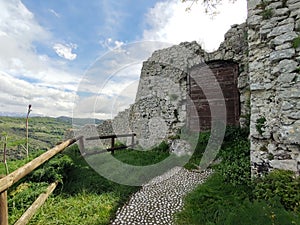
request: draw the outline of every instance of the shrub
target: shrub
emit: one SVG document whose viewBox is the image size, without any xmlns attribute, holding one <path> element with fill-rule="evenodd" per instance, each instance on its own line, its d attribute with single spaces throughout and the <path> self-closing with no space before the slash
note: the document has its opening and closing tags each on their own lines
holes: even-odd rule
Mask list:
<svg viewBox="0 0 300 225">
<path fill-rule="evenodd" d="M 169 152 L 169 146 L 167 142 L 166 141 L 162 141 L 160 144 L 152 149 L 153 151 L 164 152 Z"/>
<path fill-rule="evenodd" d="M 263 10 L 262 14 L 261 12 L 262 17 L 264 20 L 269 19 L 274 15 L 272 14 L 274 14 L 272 9 L 266 9 L 264 10 Z"/>
<path fill-rule="evenodd" d="M 241 140 L 242 141 L 238 141 L 233 145 L 221 150 L 220 155 L 222 159 L 222 162 L 218 165 L 217 169 L 222 174 L 224 181 L 232 184 L 236 186 L 237 185 L 249 185 L 250 183 L 251 176 L 250 163 L 250 156 L 249 143 L 250 142 Z"/>
<path fill-rule="evenodd" d="M 285 210 L 278 200 L 274 199 L 272 203 L 267 202 L 263 200 L 257 201 L 252 202 L 247 199 L 237 207 L 233 209 L 228 210 L 228 213 L 222 215 L 222 216 L 217 224 L 224 224 L 229 225 L 236 224 L 240 224 L 241 220 L 243 225 L 263 224 L 266 225 L 284 225 L 299 224 L 299 217 L 292 213 Z"/>
<path fill-rule="evenodd" d="M 270 200 L 277 196 L 279 197 L 281 203 L 287 210 L 300 211 L 300 206 L 299 208 L 300 200 L 300 178 L 295 178 L 293 172 L 289 171 L 280 170 L 276 170 L 271 172 L 264 177 L 255 179 L 255 187 L 253 193 L 255 198 L 259 199 Z"/>
<path fill-rule="evenodd" d="M 286 211 L 280 202 L 278 198 L 273 198 L 267 201 L 265 200 L 251 200 L 252 196 L 250 188 L 242 185 L 234 186 L 229 183 L 224 183 L 222 175 L 216 172 L 203 184 L 199 186 L 192 192 L 186 196 L 185 201 L 184 210 L 176 214 L 176 224 L 181 225 L 229 225 L 236 224 L 251 225 L 255 224 L 274 225 L 293 225 L 300 224 L 300 216 L 293 212 Z"/>
<path fill-rule="evenodd" d="M 248 138 L 249 130 L 244 128 L 243 129 L 235 127 L 228 127 L 225 134 L 224 142 L 220 151 L 218 155 L 222 161 L 217 167 L 218 172 L 219 171 L 222 176 L 224 181 L 231 184 L 236 185 L 249 185 L 251 176 L 250 163 L 250 144 Z"/>
<path fill-rule="evenodd" d="M 63 179 L 67 177 L 66 176 L 69 170 L 71 170 L 74 165 L 73 161 L 68 155 L 64 154 L 59 154 L 45 163 L 38 169 L 33 171 L 29 177 L 28 179 L 31 181 L 36 182 L 48 182 L 48 183 L 56 181 L 63 182 Z"/>
</svg>

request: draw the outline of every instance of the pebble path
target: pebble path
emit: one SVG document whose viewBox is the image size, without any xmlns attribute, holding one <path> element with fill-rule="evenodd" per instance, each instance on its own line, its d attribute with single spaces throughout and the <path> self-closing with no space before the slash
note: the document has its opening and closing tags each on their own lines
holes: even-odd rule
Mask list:
<svg viewBox="0 0 300 225">
<path fill-rule="evenodd" d="M 187 193 L 191 191 L 199 184 L 203 183 L 212 172 L 211 170 L 206 170 L 201 173 L 191 172 L 181 167 L 176 167 L 162 175 L 155 178 L 145 185 L 136 193 L 132 196 L 128 203 L 121 208 L 118 209 L 115 220 L 110 225 L 169 225 L 173 224 L 173 217 L 174 213 L 180 211 L 183 206 L 183 198 Z"/>
</svg>

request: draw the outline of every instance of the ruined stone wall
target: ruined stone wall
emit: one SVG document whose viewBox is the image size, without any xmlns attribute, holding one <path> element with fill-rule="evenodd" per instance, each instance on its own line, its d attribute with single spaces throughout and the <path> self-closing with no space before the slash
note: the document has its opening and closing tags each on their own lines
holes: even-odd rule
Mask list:
<svg viewBox="0 0 300 225">
<path fill-rule="evenodd" d="M 126 110 L 118 114 L 111 122 L 112 129 L 108 131 L 118 134 L 136 132 L 139 143 L 142 147 L 149 147 L 175 134 L 186 124 L 187 78 L 189 69 L 199 63 L 227 60 L 238 64 L 239 71 L 237 84 L 240 96 L 240 126 L 250 125 L 251 159 L 251 166 L 253 175 L 269 171 L 273 169 L 285 169 L 294 171 L 299 174 L 300 168 L 300 57 L 300 0 L 248 0 L 248 14 L 247 23 L 239 25 L 233 25 L 225 35 L 225 40 L 216 51 L 209 53 L 205 52 L 196 42 L 186 42 L 164 49 L 155 51 L 149 59 L 143 63 L 139 85 L 135 103 Z M 102 131 L 106 129 L 103 125 L 97 128 Z"/>
<path fill-rule="evenodd" d="M 252 174 L 267 172 L 273 169 L 285 169 L 294 171 L 299 173 L 300 167 L 300 77 L 300 11 L 300 0 L 248 0 L 248 32 L 249 54 L 249 73 L 251 97 L 251 126 L 250 126 Z"/>
<path fill-rule="evenodd" d="M 137 137 L 140 145 L 145 148 L 152 146 L 167 138 L 175 135 L 186 123 L 187 77 L 189 69 L 195 65 L 202 63 L 220 60 L 228 60 L 237 63 L 239 67 L 238 86 L 240 93 L 241 111 L 241 115 L 240 119 L 241 125 L 245 125 L 250 112 L 249 105 L 250 96 L 248 78 L 248 60 L 247 56 L 248 52 L 247 46 L 247 27 L 245 23 L 241 25 L 233 25 L 231 29 L 226 33 L 224 42 L 220 46 L 218 50 L 211 53 L 208 53 L 201 49 L 201 46 L 195 42 L 186 42 L 164 49 L 155 51 L 149 59 L 143 63 L 138 90 L 135 102 L 130 108 L 118 114 L 112 121 L 114 133 L 128 133 L 133 132 L 137 133 Z"/>
</svg>

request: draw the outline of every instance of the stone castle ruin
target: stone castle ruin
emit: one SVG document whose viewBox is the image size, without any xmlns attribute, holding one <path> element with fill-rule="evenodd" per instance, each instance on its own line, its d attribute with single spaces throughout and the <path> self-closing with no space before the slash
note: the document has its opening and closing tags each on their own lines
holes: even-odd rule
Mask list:
<svg viewBox="0 0 300 225">
<path fill-rule="evenodd" d="M 199 74 L 202 87 L 210 86 L 210 79 L 206 79 L 208 73 L 213 73 L 223 93 L 227 115 L 227 124 L 231 125 L 250 126 L 251 156 L 251 166 L 253 175 L 275 169 L 284 169 L 293 171 L 299 174 L 300 170 L 300 11 L 300 0 L 248 0 L 248 21 L 240 25 L 233 25 L 225 35 L 225 40 L 216 51 L 208 53 L 201 49 L 200 45 L 195 42 L 186 42 L 164 49 L 155 51 L 149 59 L 143 63 L 138 90 L 134 104 L 124 111 L 119 113 L 112 121 L 106 121 L 102 126 L 98 127 L 98 131 L 105 133 L 109 130 L 117 134 L 135 132 L 140 145 L 145 147 L 151 146 L 175 135 L 185 126 L 192 130 L 200 131 L 210 128 L 211 114 L 209 100 L 218 104 L 219 98 L 215 96 L 207 100 L 206 96 L 214 96 L 215 90 L 207 88 L 205 94 L 193 78 Z"/>
</svg>

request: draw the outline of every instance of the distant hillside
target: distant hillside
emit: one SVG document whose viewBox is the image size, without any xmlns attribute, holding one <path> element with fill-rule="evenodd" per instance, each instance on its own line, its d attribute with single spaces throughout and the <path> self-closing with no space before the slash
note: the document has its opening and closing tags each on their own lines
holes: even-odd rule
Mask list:
<svg viewBox="0 0 300 225">
<path fill-rule="evenodd" d="M 29 117 L 29 149 L 31 153 L 37 150 L 46 150 L 51 148 L 55 146 L 60 141 L 64 140 L 64 135 L 66 131 L 72 128 L 72 125 L 69 123 L 61 121 L 56 118 L 44 117 Z M 3 149 L 3 138 L 6 134 L 8 138 L 8 150 L 10 155 L 14 155 L 18 154 L 23 150 L 22 145 L 25 145 L 26 131 L 26 118 L 8 117 L 0 117 L 0 135 L 2 143 L 0 143 L 0 154 Z"/>
<path fill-rule="evenodd" d="M 94 124 L 100 124 L 104 121 L 103 120 L 90 118 L 74 118 L 63 116 L 61 116 L 56 118 L 57 120 L 65 123 L 73 124 L 73 123 L 77 125 Z"/>
</svg>

